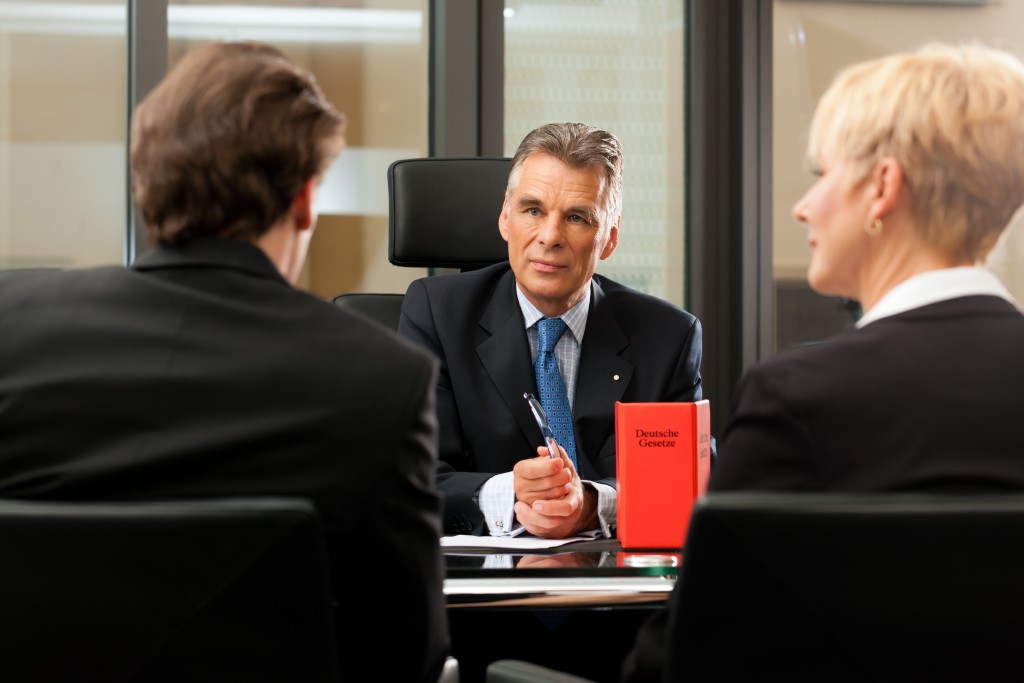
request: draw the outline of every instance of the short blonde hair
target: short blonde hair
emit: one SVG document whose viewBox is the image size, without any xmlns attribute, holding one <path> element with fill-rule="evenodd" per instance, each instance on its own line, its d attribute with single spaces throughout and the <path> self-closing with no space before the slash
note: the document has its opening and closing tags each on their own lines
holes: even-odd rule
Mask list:
<svg viewBox="0 0 1024 683">
<path fill-rule="evenodd" d="M 955 46 L 931 44 L 915 52 L 897 54 L 854 65 L 841 72 L 820 100 L 811 125 L 808 155 L 812 161 L 828 156 L 841 160 L 849 167 L 851 187 L 863 181 L 882 158 L 893 157 L 901 164 L 910 193 L 911 210 L 924 239 L 957 260 L 979 260 L 987 253 L 1024 199 L 1024 64 L 1011 54 L 978 44 Z"/>
</svg>

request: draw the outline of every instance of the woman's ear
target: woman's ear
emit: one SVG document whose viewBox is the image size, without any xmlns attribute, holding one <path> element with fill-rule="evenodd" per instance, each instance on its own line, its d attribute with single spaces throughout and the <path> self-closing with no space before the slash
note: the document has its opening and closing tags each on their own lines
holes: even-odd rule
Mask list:
<svg viewBox="0 0 1024 683">
<path fill-rule="evenodd" d="M 869 203 L 868 222 L 881 219 L 894 210 L 905 194 L 905 179 L 901 163 L 893 157 L 884 157 L 878 163 L 869 178 Z"/>
</svg>

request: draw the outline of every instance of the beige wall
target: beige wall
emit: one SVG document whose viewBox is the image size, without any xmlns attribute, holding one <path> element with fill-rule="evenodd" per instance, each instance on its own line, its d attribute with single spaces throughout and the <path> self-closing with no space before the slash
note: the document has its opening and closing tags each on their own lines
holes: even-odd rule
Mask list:
<svg viewBox="0 0 1024 683">
<path fill-rule="evenodd" d="M 0 32 L 0 267 L 67 266 L 119 262 L 123 259 L 125 232 L 125 155 L 126 83 L 125 40 L 123 36 L 59 36 Z"/>
</svg>

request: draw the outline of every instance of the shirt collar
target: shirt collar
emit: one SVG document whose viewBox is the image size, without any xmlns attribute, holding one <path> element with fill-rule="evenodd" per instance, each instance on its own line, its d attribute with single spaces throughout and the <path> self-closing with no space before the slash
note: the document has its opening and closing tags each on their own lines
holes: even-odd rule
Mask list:
<svg viewBox="0 0 1024 683">
<path fill-rule="evenodd" d="M 934 270 L 916 275 L 902 282 L 888 292 L 868 311 L 857 321 L 856 326 L 860 328 L 877 320 L 941 301 L 968 296 L 983 295 L 996 296 L 1007 300 L 1016 305 L 1014 298 L 1000 281 L 996 275 L 982 267 L 968 266 Z"/>
<path fill-rule="evenodd" d="M 567 325 L 578 343 L 582 341 L 586 326 L 591 296 L 591 287 L 588 285 L 583 299 L 567 311 L 559 316 Z M 523 293 L 517 283 L 515 289 L 518 301 L 523 314 L 526 329 L 531 328 L 538 321 L 546 316 L 529 301 Z"/>
</svg>

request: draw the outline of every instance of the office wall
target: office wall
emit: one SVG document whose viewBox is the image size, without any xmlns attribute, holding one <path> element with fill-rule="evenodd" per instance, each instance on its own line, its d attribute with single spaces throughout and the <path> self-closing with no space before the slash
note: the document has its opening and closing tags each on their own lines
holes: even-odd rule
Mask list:
<svg viewBox="0 0 1024 683">
<path fill-rule="evenodd" d="M 122 262 L 126 229 L 126 71 L 124 26 L 120 34 L 92 35 L 53 32 L 25 27 L 15 33 L 0 22 L 0 268 L 39 267 L 60 267 Z"/>
</svg>

